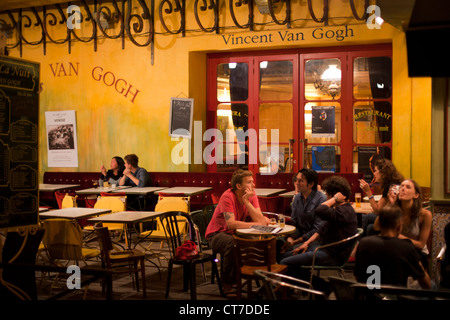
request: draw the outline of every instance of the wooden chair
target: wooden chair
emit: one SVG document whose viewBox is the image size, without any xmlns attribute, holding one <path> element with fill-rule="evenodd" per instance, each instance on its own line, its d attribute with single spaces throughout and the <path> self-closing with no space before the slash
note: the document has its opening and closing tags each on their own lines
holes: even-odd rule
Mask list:
<svg viewBox="0 0 450 320">
<path fill-rule="evenodd" d="M 252 295 L 252 281 L 255 280 L 254 271 L 259 270 L 268 271 L 278 273 L 284 273 L 288 270 L 286 265 L 280 265 L 276 263 L 276 237 L 271 237 L 259 240 L 253 239 L 245 239 L 234 235 L 234 252 L 236 267 L 237 293 L 237 299 L 240 299 L 242 294 L 242 288 L 247 284 L 247 294 L 250 299 Z"/>
<path fill-rule="evenodd" d="M 103 268 L 111 270 L 115 273 L 134 273 L 136 278 L 135 282 L 137 291 L 139 291 L 139 272 L 141 272 L 143 297 L 146 297 L 145 261 L 145 254 L 140 251 L 132 249 L 128 249 L 117 251 L 111 251 L 114 249 L 108 228 L 106 227 L 96 227 L 95 231 L 98 237 L 101 251 L 102 263 Z"/>
<path fill-rule="evenodd" d="M 176 249 L 184 243 L 184 235 L 179 226 L 179 217 L 186 219 L 189 229 L 190 240 L 196 242 L 196 239 L 194 229 L 194 225 L 189 214 L 184 212 L 173 211 L 164 213 L 162 217 L 163 223 L 167 237 L 167 241 L 170 242 L 171 254 L 168 266 L 168 274 L 165 297 L 168 298 L 169 294 L 172 271 L 174 264 L 183 266 L 183 291 L 187 291 L 190 287 L 191 300 L 196 300 L 196 265 L 205 263 L 206 262 L 211 262 L 212 269 L 212 273 L 216 278 L 218 283 L 220 294 L 223 295 L 221 283 L 216 263 L 212 254 L 201 252 L 200 251 L 197 257 L 186 259 L 176 259 Z"/>
</svg>

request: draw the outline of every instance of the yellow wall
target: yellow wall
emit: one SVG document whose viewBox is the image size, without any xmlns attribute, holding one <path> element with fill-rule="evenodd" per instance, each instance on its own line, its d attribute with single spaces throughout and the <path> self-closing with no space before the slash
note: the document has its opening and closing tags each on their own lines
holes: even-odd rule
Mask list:
<svg viewBox="0 0 450 320">
<path fill-rule="evenodd" d="M 194 120 L 202 121 L 205 131 L 206 111 L 206 53 L 214 52 L 265 50 L 305 47 L 343 46 L 361 44 L 392 43 L 393 49 L 393 161 L 404 176 L 415 178 L 421 185 L 430 186 L 431 102 L 431 79 L 412 79 L 408 77 L 405 33 L 385 23 L 380 30 L 369 30 L 365 23 L 349 18 L 331 19 L 328 27 L 312 21 L 300 20 L 293 22 L 291 30 L 275 24 L 255 27 L 255 32 L 234 28 L 222 30 L 220 34 L 197 32 L 188 32 L 184 38 L 180 35 L 157 34 L 154 46 L 154 64 L 151 65 L 151 47 L 137 47 L 127 40 L 123 51 L 120 40 L 100 39 L 95 53 L 92 43 L 75 42 L 69 55 L 67 45 L 47 44 L 47 55 L 43 54 L 42 46 L 24 46 L 22 58 L 40 62 L 43 88 L 40 98 L 40 178 L 45 171 L 98 171 L 102 162 L 107 166 L 112 156 L 136 153 L 140 158 L 140 165 L 151 171 L 202 171 L 203 165 L 175 165 L 171 160 L 171 150 L 178 142 L 172 141 L 168 134 L 170 103 L 170 97 L 194 98 Z M 46 133 L 44 111 L 76 110 L 77 123 L 79 168 L 48 168 Z M 122 94 L 94 78 L 97 66 L 103 68 L 103 73 L 110 71 L 107 80 L 108 85 L 114 73 L 115 79 L 125 79 L 127 86 Z M 352 36 L 339 41 L 335 38 L 318 38 L 318 31 L 340 30 L 345 28 L 346 23 L 352 30 Z M 350 7 L 339 0 L 330 1 L 330 17 L 351 17 Z M 292 15 L 294 19 L 311 19 L 305 4 L 294 3 Z M 222 26 L 234 25 L 225 5 L 221 10 L 220 22 Z M 196 29 L 192 5 L 189 0 L 187 15 L 187 29 Z M 284 36 L 288 33 L 301 35 L 302 39 L 295 41 L 282 40 L 280 33 Z M 233 36 L 247 37 L 249 44 L 232 44 Z M 272 41 L 264 43 L 249 40 L 254 35 L 269 37 Z M 255 8 L 255 22 L 267 22 L 269 17 L 260 15 Z M 131 92 L 126 98 L 124 94 L 130 84 L 132 93 L 139 91 L 132 102 Z M 155 22 L 155 32 L 163 32 L 157 15 Z M 238 14 L 241 23 L 245 23 L 247 13 L 243 11 Z M 12 49 L 9 55 L 19 57 L 19 49 Z M 40 32 L 40 28 L 32 28 L 26 35 Z M 316 16 L 323 8 L 317 4 Z M 77 69 L 78 73 L 70 69 L 70 63 Z M 118 83 L 119 92 L 124 81 Z M 209 24 L 207 16 L 203 24 Z M 358 8 L 361 14 L 364 9 Z"/>
</svg>

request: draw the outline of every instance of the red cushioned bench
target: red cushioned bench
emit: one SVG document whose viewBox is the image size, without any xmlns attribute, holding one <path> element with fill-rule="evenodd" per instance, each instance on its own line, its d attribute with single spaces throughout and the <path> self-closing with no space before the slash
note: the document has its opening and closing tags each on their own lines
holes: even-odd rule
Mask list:
<svg viewBox="0 0 450 320">
<path fill-rule="evenodd" d="M 212 196 L 220 197 L 221 194 L 230 187 L 230 183 L 232 172 L 219 172 L 215 173 L 209 172 L 149 172 L 150 177 L 154 186 L 168 187 L 183 186 L 212 187 L 212 190 L 191 197 L 191 203 L 193 211 L 200 206 L 202 206 L 213 203 Z M 100 172 L 45 172 L 43 182 L 57 184 L 81 184 L 77 189 L 84 189 L 93 187 L 92 181 L 100 178 Z M 292 180 L 293 174 L 289 173 L 280 173 L 273 175 L 264 175 L 257 173 L 255 177 L 256 186 L 260 188 L 281 188 L 290 191 L 294 190 L 294 186 Z M 354 201 L 354 192 L 361 192 L 358 179 L 363 179 L 363 173 L 338 173 L 335 175 L 340 175 L 347 179 L 352 189 L 352 196 L 351 201 Z M 323 182 L 325 178 L 334 174 L 332 173 L 319 173 L 319 185 Z"/>
</svg>

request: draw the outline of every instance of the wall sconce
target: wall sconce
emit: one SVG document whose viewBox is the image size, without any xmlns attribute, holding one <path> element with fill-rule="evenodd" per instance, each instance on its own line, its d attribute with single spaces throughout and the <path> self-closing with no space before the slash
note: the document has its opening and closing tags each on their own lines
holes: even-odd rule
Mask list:
<svg viewBox="0 0 450 320">
<path fill-rule="evenodd" d="M 340 94 L 341 86 L 341 70 L 337 69 L 337 65 L 329 65 L 328 69 L 325 70 L 319 78 L 316 72 L 314 72 L 314 85 L 315 89 L 321 90 L 323 94 L 328 95 L 335 99 L 336 96 Z"/>
<path fill-rule="evenodd" d="M 270 14 L 269 4 L 269 0 L 254 0 L 254 2 L 258 8 L 261 14 Z M 271 0 L 270 4 L 272 4 L 272 8 L 275 9 L 276 7 L 277 6 L 273 4 Z"/>
</svg>

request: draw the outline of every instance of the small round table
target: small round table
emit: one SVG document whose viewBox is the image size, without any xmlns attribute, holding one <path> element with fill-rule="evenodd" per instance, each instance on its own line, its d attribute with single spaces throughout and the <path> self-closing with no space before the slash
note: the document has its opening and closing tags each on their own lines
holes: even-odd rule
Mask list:
<svg viewBox="0 0 450 320">
<path fill-rule="evenodd" d="M 240 229 L 236 229 L 236 233 L 238 236 L 245 237 L 257 237 L 262 238 L 272 236 L 283 236 L 288 235 L 294 233 L 296 229 L 295 226 L 290 225 L 286 224 L 284 228 L 277 233 L 274 233 L 266 232 L 251 228 Z M 280 226 L 277 223 L 276 227 Z"/>
</svg>

